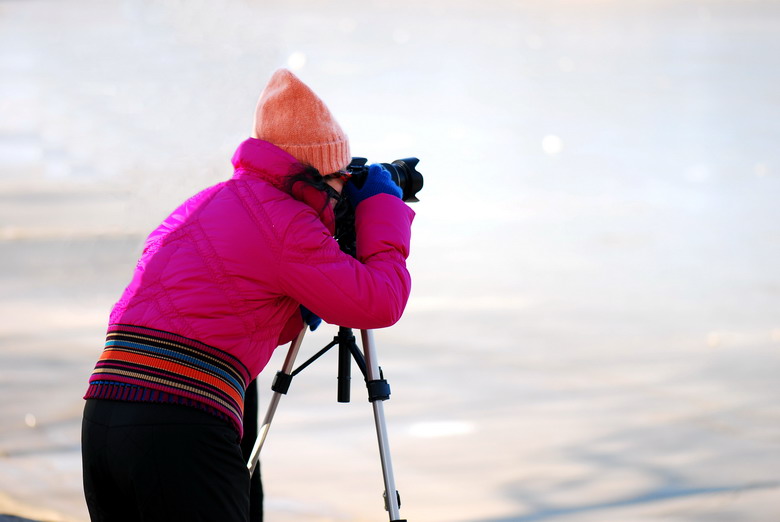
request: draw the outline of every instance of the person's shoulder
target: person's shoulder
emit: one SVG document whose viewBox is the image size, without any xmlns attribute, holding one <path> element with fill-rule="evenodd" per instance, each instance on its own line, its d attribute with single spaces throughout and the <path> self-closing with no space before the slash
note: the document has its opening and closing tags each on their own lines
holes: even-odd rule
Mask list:
<svg viewBox="0 0 780 522">
<path fill-rule="evenodd" d="M 305 216 L 316 216 L 316 212 L 308 205 L 294 198 L 286 192 L 265 181 L 258 179 L 244 179 L 232 180 L 229 188 L 239 199 L 248 212 L 264 220 L 281 231 L 286 229 L 294 222 Z"/>
</svg>

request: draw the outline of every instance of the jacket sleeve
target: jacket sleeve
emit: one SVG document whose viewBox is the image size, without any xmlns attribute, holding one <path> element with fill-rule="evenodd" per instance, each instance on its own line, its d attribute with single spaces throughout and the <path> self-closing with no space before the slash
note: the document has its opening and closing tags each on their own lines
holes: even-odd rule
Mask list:
<svg viewBox="0 0 780 522">
<path fill-rule="evenodd" d="M 356 212 L 356 233 L 357 259 L 344 253 L 313 212 L 300 212 L 291 223 L 284 240 L 279 269 L 280 287 L 284 293 L 304 305 L 328 323 L 358 329 L 372 329 L 390 326 L 400 319 L 410 294 L 411 280 L 406 265 L 410 243 L 410 228 L 415 213 L 397 197 L 381 194 L 362 201 Z"/>
</svg>

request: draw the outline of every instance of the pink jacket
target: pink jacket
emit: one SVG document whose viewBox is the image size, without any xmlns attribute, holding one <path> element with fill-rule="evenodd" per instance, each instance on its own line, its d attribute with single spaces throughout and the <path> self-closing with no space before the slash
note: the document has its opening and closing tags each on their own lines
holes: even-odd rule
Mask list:
<svg viewBox="0 0 780 522">
<path fill-rule="evenodd" d="M 283 190 L 285 179 L 296 159 L 268 142 L 249 138 L 240 145 L 233 158 L 235 172 L 231 179 L 206 189 L 183 203 L 149 236 L 131 282 L 111 312 L 110 323 L 139 326 L 174 333 L 223 350 L 243 362 L 253 379 L 264 367 L 278 345 L 291 341 L 303 326 L 298 307 L 301 303 L 328 323 L 360 329 L 384 328 L 393 324 L 401 317 L 409 295 L 411 282 L 405 263 L 409 251 L 410 227 L 415 213 L 397 197 L 381 194 L 363 201 L 356 211 L 357 260 L 341 252 L 332 235 L 331 211 L 321 213 L 327 198 L 316 190 L 295 190 L 295 198 Z"/>
</svg>

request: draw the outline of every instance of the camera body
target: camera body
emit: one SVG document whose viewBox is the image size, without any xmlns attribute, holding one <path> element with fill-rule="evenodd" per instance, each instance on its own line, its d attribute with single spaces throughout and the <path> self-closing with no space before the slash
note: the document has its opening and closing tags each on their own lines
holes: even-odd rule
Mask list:
<svg viewBox="0 0 780 522">
<path fill-rule="evenodd" d="M 413 157 L 396 160 L 391 163 L 380 163 L 390 174 L 392 181 L 402 189 L 402 199 L 406 202 L 415 202 L 419 201 L 415 194 L 423 187 L 423 176 L 415 168 L 419 161 L 418 158 Z M 351 162 L 346 170 L 350 174 L 352 182 L 359 187 L 364 183 L 368 172 L 367 159 L 360 157 L 353 157 Z"/>
</svg>

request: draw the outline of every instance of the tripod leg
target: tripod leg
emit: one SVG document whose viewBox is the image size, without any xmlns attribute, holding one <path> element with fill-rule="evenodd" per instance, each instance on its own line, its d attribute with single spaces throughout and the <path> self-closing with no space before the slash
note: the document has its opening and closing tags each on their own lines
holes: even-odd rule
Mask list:
<svg viewBox="0 0 780 522">
<path fill-rule="evenodd" d="M 382 400 L 389 398 L 389 387 L 385 396 L 376 397 L 371 390 L 372 383 L 377 383 L 384 380 L 378 365 L 372 330 L 361 330 L 361 338 L 366 366 L 366 379 L 369 384 L 369 399 L 372 403 L 373 408 L 381 461 L 384 479 L 386 508 L 389 513 L 391 521 L 400 521 L 400 500 L 396 489 L 390 453 Z"/>
<path fill-rule="evenodd" d="M 273 392 L 266 414 L 251 452 L 247 465 L 248 470 L 251 476 L 255 470 L 259 457 L 260 452 L 264 443 L 281 397 L 287 391 L 286 387 L 280 390 L 274 383 Z M 281 371 L 277 375 L 277 380 L 282 376 L 289 379 L 299 350 L 303 341 L 306 330 L 306 325 L 291 344 Z"/>
<path fill-rule="evenodd" d="M 350 348 L 355 343 L 355 339 L 350 328 L 340 327 L 338 336 L 339 342 L 338 369 L 338 377 L 337 400 L 341 403 L 346 403 L 350 402 L 350 390 L 351 372 L 352 354 Z"/>
</svg>

